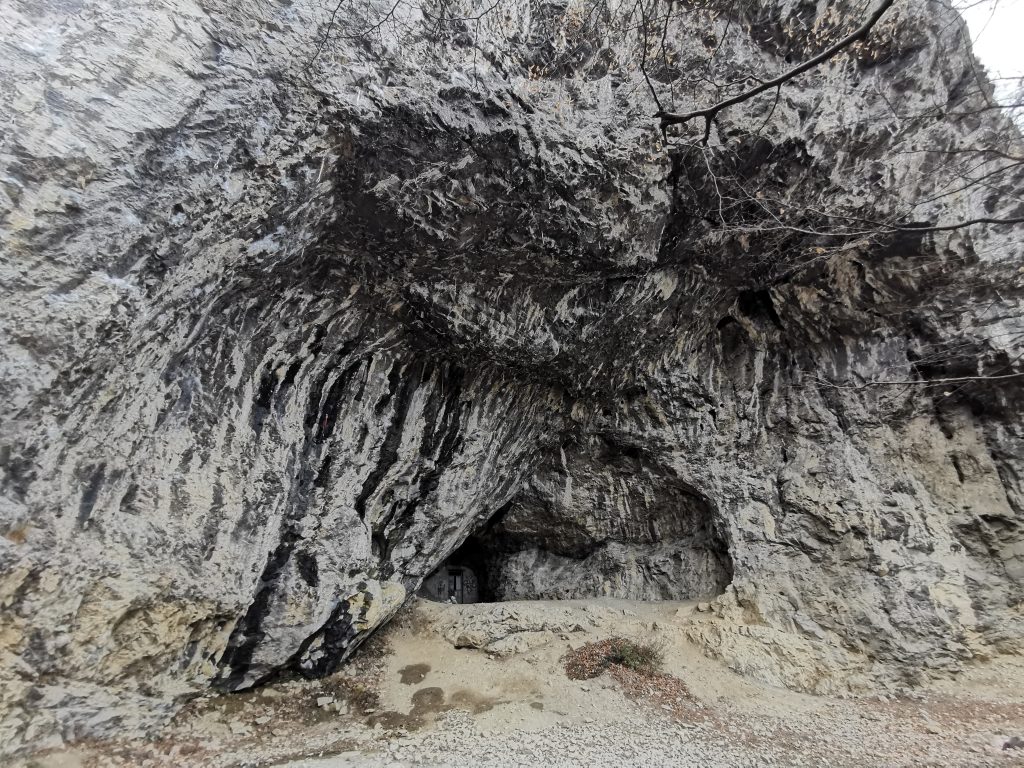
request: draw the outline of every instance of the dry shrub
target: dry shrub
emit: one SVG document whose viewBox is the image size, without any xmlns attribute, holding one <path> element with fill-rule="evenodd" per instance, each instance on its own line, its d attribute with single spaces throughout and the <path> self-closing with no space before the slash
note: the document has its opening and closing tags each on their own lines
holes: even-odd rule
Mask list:
<svg viewBox="0 0 1024 768">
<path fill-rule="evenodd" d="M 663 646 L 659 643 L 644 643 L 617 637 L 584 645 L 568 654 L 566 664 L 566 674 L 570 679 L 579 680 L 590 679 L 598 676 L 611 667 L 623 667 L 647 675 L 653 675 L 660 671 L 663 661 Z"/>
</svg>

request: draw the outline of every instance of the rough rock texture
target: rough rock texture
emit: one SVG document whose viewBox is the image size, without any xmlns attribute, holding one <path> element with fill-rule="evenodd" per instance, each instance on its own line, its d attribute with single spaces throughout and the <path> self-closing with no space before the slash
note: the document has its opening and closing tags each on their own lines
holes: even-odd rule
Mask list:
<svg viewBox="0 0 1024 768">
<path fill-rule="evenodd" d="M 657 460 L 633 442 L 621 444 L 614 436 L 598 434 L 583 438 L 583 445 L 571 444 L 560 446 L 556 460 L 543 463 L 526 488 L 491 520 L 480 538 L 491 595 L 500 600 L 605 596 L 633 599 L 681 599 L 716 596 L 724 591 L 732 576 L 724 522 L 711 503 L 670 470 L 651 464 Z"/>
<path fill-rule="evenodd" d="M 1021 152 L 1018 135 L 972 88 L 977 76 L 958 21 L 938 4 L 900 0 L 869 45 L 843 55 L 790 86 L 724 112 L 707 150 L 658 132 L 635 24 L 618 8 L 574 2 L 463 3 L 440 22 L 434 5 L 371 3 L 339 12 L 315 2 L 176 0 L 160 5 L 16 0 L 3 12 L 0 171 L 0 528 L 0 740 L 8 749 L 159 724 L 186 695 L 214 684 L 237 690 L 283 670 L 318 676 L 336 667 L 472 532 L 491 542 L 498 591 L 509 597 L 543 594 L 719 598 L 693 635 L 726 661 L 764 680 L 811 690 L 844 689 L 957 668 L 973 656 L 1022 650 L 1024 583 L 1024 429 L 1019 378 L 928 386 L 949 375 L 1015 373 L 1024 345 L 1020 238 L 1008 227 L 826 240 L 810 230 L 737 226 L 722 213 L 729 194 L 757 186 L 876 219 L 899 213 L 927 223 L 1019 210 L 985 183 L 963 190 L 945 161 L 966 144 Z M 859 17 L 854 1 L 812 6 L 768 0 L 748 7 L 683 7 L 668 26 L 653 83 L 682 108 L 712 101 L 711 81 L 780 70 Z M 902 117 L 952 104 L 947 120 Z M 722 175 L 720 146 L 732 147 L 729 184 Z M 875 380 L 917 384 L 858 388 Z"/>
<path fill-rule="evenodd" d="M 455 613 L 426 608 L 421 619 L 434 624 L 435 631 L 456 648 L 477 648 L 498 656 L 507 656 L 516 654 L 598 625 L 595 617 L 609 614 L 608 610 L 601 607 L 554 607 L 541 603 L 531 603 L 527 609 L 522 603 L 471 604 Z"/>
</svg>

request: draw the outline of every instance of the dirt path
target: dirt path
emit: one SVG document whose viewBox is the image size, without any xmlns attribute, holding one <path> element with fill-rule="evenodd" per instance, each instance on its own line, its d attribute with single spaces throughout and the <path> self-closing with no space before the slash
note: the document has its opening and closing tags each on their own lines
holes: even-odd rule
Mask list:
<svg viewBox="0 0 1024 768">
<path fill-rule="evenodd" d="M 598 600 L 457 606 L 422 603 L 402 615 L 355 663 L 328 680 L 279 683 L 257 692 L 211 698 L 189 705 L 159 741 L 93 745 L 37 757 L 38 768 L 116 766 L 139 768 L 265 766 L 312 768 L 404 766 L 643 766 L 986 766 L 1024 765 L 1024 750 L 1002 748 L 1013 736 L 1024 736 L 1024 659 L 1004 659 L 910 696 L 847 699 L 805 695 L 758 685 L 711 661 L 681 637 L 674 623 L 678 613 L 692 611 L 693 605 Z M 580 682 L 566 678 L 563 658 L 570 649 L 615 635 L 657 641 L 664 646 L 665 670 L 684 681 L 690 695 L 679 695 L 678 688 L 641 680 L 629 693 L 609 674 Z"/>
</svg>

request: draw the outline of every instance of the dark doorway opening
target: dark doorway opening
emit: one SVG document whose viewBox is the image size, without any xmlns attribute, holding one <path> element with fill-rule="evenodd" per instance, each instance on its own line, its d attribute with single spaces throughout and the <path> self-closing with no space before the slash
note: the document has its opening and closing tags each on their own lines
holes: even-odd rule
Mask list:
<svg viewBox="0 0 1024 768">
<path fill-rule="evenodd" d="M 418 592 L 421 597 L 438 602 L 468 603 L 487 602 L 491 600 L 491 591 L 487 579 L 487 565 L 484 552 L 478 539 L 474 536 L 468 539 L 433 572 L 424 580 Z"/>
</svg>

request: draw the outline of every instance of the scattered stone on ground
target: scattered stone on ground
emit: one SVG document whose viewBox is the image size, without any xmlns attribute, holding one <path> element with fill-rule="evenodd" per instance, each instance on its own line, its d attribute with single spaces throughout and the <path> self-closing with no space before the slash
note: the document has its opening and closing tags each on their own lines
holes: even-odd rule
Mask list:
<svg viewBox="0 0 1024 768">
<path fill-rule="evenodd" d="M 695 603 L 635 603 L 611 599 L 497 606 L 464 606 L 418 603 L 406 611 L 351 664 L 327 680 L 285 680 L 242 694 L 212 696 L 192 702 L 157 740 L 77 744 L 76 748 L 36 755 L 11 768 L 471 768 L 633 768 L 702 768 L 756 766 L 870 768 L 998 768 L 1024 765 L 1024 659 L 1004 657 L 976 667 L 959 678 L 920 689 L 900 689 L 853 697 L 813 696 L 761 685 L 702 655 L 680 629 L 698 609 Z M 534 630 L 555 614 L 581 628 L 520 653 L 502 655 L 479 648 L 456 648 L 447 629 L 473 624 L 495 640 Z M 595 674 L 611 638 L 633 638 L 654 644 L 664 655 L 663 672 L 646 673 L 614 665 L 588 679 L 572 680 L 565 673 L 570 658 L 590 659 Z"/>
</svg>

